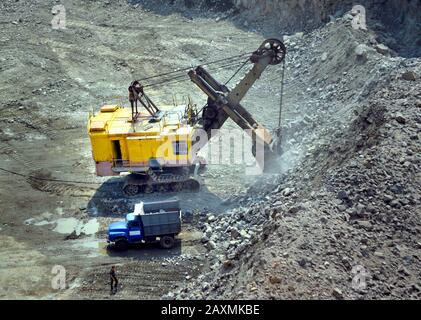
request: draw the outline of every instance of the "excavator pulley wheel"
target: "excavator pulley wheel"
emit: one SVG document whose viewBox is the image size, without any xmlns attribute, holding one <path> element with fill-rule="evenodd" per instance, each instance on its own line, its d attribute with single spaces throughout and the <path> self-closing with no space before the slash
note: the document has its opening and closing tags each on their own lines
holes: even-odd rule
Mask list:
<svg viewBox="0 0 421 320">
<path fill-rule="evenodd" d="M 253 60 L 260 56 L 264 55 L 268 53 L 272 56 L 272 59 L 269 64 L 272 65 L 276 65 L 280 63 L 284 60 L 286 53 L 286 48 L 282 41 L 275 39 L 271 38 L 264 41 L 261 45 L 256 52 L 254 52 L 251 58 L 251 61 L 254 62 Z"/>
</svg>

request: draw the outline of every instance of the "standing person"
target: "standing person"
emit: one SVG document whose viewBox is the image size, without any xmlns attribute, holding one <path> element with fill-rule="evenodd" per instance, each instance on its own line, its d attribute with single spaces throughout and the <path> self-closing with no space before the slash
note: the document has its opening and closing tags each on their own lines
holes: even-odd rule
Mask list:
<svg viewBox="0 0 421 320">
<path fill-rule="evenodd" d="M 115 294 L 117 292 L 118 280 L 116 276 L 115 266 L 112 266 L 110 272 L 111 291 L 111 294 Z"/>
</svg>

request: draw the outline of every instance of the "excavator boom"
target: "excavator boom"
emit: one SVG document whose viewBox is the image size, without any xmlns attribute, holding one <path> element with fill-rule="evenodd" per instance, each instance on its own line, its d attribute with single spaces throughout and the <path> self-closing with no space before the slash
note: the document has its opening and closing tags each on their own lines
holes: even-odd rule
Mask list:
<svg viewBox="0 0 421 320">
<path fill-rule="evenodd" d="M 283 43 L 276 39 L 269 39 L 264 41 L 260 47 L 251 55 L 250 60 L 254 65 L 232 90 L 221 84 L 208 73 L 203 67 L 199 66 L 188 72 L 190 78 L 208 97 L 208 102 L 203 111 L 202 122 L 203 120 L 203 128 L 211 138 L 211 130 L 220 129 L 229 116 L 239 127 L 251 135 L 253 142 L 253 153 L 256 157 L 256 145 L 262 143 L 266 161 L 274 157 L 273 146 L 274 139 L 270 132 L 262 125 L 256 121 L 252 115 L 240 104 L 241 101 L 248 91 L 259 78 L 268 65 L 273 65 L 281 63 L 285 59 L 286 49 Z"/>
</svg>

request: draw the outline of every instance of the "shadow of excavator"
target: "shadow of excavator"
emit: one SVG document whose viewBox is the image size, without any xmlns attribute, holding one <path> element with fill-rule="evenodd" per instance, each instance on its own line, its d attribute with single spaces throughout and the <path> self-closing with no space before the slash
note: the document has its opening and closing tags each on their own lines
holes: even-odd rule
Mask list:
<svg viewBox="0 0 421 320">
<path fill-rule="evenodd" d="M 191 213 L 195 211 L 200 214 L 209 211 L 213 213 L 219 213 L 227 209 L 227 205 L 222 205 L 223 200 L 208 190 L 206 186 L 202 186 L 199 191 L 193 192 L 184 191 L 163 193 L 141 194 L 133 197 L 129 197 L 124 194 L 122 188 L 125 180 L 120 177 L 114 177 L 109 179 L 100 186 L 88 203 L 87 210 L 89 216 L 96 217 L 123 219 L 127 213 L 133 212 L 135 204 L 140 202 L 161 201 L 177 198 L 180 202 L 181 209 L 184 217 L 186 212 Z M 159 242 L 130 244 L 128 250 L 124 251 L 118 251 L 111 246 L 106 246 L 106 254 L 110 257 L 118 257 L 131 258 L 137 260 L 148 260 L 152 257 L 159 259 L 164 259 L 176 256 L 181 255 L 183 251 L 183 241 L 178 237 L 176 237 L 175 246 L 170 249 L 161 249 Z M 189 222 L 183 218 L 184 225 Z"/>
<path fill-rule="evenodd" d="M 130 258 L 138 260 L 148 260 L 152 257 L 155 259 L 164 259 L 173 257 L 181 255 L 183 247 L 182 241 L 176 237 L 174 247 L 170 249 L 164 249 L 160 247 L 159 241 L 152 243 L 138 243 L 129 245 L 128 250 L 122 251 L 117 251 L 110 245 L 107 246 L 106 250 L 108 257 L 121 257 Z"/>
<path fill-rule="evenodd" d="M 135 204 L 140 202 L 157 201 L 162 201 L 175 198 L 179 199 L 182 211 L 191 211 L 220 213 L 227 209 L 227 205 L 222 205 L 223 199 L 208 190 L 206 186 L 202 185 L 199 191 L 193 192 L 186 191 L 161 193 L 157 192 L 149 194 L 141 194 L 131 197 L 126 196 L 122 191 L 124 180 L 122 177 L 114 177 L 109 179 L 100 186 L 89 201 L 87 207 L 88 214 L 92 217 L 103 217 L 122 218 L 126 213 L 133 212 Z"/>
</svg>

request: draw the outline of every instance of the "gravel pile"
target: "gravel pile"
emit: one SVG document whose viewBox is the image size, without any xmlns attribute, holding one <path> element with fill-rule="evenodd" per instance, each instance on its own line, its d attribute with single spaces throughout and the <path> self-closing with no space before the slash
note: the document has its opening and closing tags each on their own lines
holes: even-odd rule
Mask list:
<svg viewBox="0 0 421 320">
<path fill-rule="evenodd" d="M 285 298 L 356 299 L 401 298 L 419 299 L 421 295 L 420 151 L 421 105 L 421 62 L 419 58 L 402 58 L 375 41 L 371 32 L 356 31 L 350 27 L 350 17 L 346 15 L 309 34 L 297 34 L 284 39 L 289 49 L 287 76 L 290 82 L 286 85 L 293 91 L 302 117 L 290 122 L 284 120 L 284 171 L 278 175 L 265 176 L 250 187 L 246 195 L 239 197 L 232 196 L 227 202 L 238 203 L 238 207 L 224 214 L 202 213 L 199 217 L 199 226 L 203 232 L 202 243 L 208 250 L 206 258 L 209 264 L 208 272 L 190 280 L 169 295 L 174 298 L 276 299 Z"/>
</svg>

